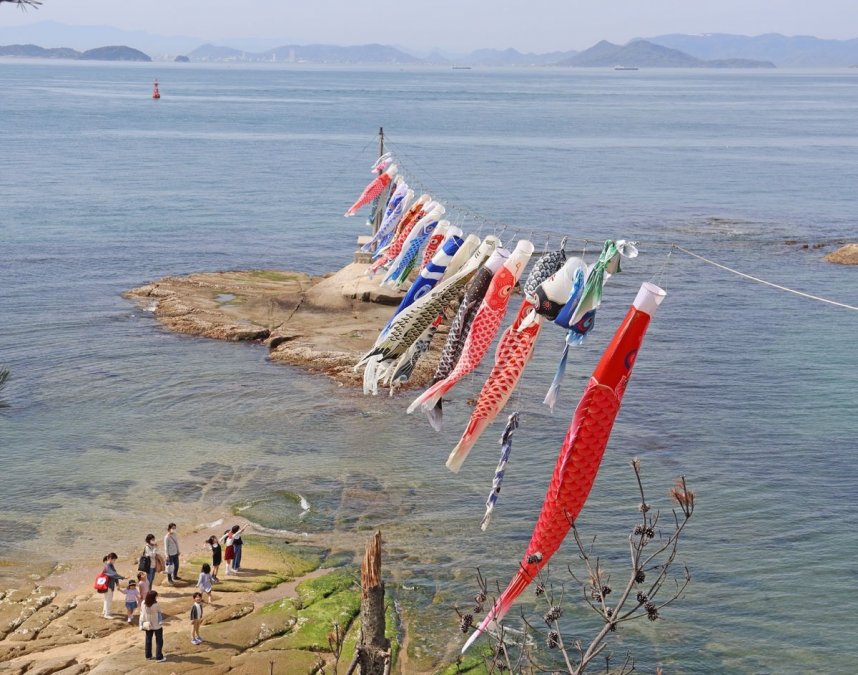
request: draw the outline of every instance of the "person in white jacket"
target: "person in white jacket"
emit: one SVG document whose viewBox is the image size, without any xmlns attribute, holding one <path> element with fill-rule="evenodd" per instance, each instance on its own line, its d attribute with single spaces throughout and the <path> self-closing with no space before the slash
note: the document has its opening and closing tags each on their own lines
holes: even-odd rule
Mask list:
<svg viewBox="0 0 858 675">
<path fill-rule="evenodd" d="M 152 648 L 153 636 L 155 641 L 155 652 L 154 659 L 159 662 L 165 662 L 166 658 L 163 653 L 163 617 L 157 601 L 158 592 L 150 590 L 147 594 L 140 611 L 140 629 L 145 632 L 145 657 L 150 660 L 153 659 Z"/>
</svg>

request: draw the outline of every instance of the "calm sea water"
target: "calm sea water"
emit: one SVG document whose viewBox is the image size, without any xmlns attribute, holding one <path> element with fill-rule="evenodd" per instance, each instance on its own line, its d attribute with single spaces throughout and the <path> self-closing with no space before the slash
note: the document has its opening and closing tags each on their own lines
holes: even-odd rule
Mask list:
<svg viewBox="0 0 858 675">
<path fill-rule="evenodd" d="M 670 672 L 852 672 L 857 655 L 858 612 L 856 335 L 858 315 L 750 283 L 669 250 L 670 241 L 775 282 L 858 306 L 858 270 L 822 261 L 832 242 L 856 238 L 854 190 L 858 182 L 858 72 L 366 70 L 74 64 L 4 61 L 0 64 L 0 364 L 12 371 L 0 420 L 0 524 L 5 562 L 99 559 L 107 549 L 128 550 L 170 518 L 191 527 L 227 505 L 239 505 L 271 527 L 337 531 L 345 547 L 357 546 L 374 526 L 384 530 L 391 576 L 427 650 L 457 645 L 453 604 L 472 596 L 474 567 L 505 586 L 525 548 L 559 447 L 584 383 L 641 282 L 656 275 L 669 294 L 649 331 L 594 490 L 579 522 L 586 536 L 596 535 L 616 579 L 624 575 L 625 537 L 637 515 L 631 457 L 641 456 L 652 503 L 668 508 L 667 489 L 681 473 L 698 492 L 699 506 L 679 555 L 692 569 L 692 587 L 659 621 L 622 631 L 614 652 L 632 651 L 646 673 L 662 662 Z M 561 333 L 547 329 L 513 404 L 523 412 L 495 521 L 486 534 L 478 528 L 497 457 L 500 422 L 485 434 L 458 476 L 443 467 L 487 367 L 460 384 L 442 435 L 403 413 L 409 398 L 368 398 L 294 369 L 270 364 L 263 349 L 171 335 L 119 296 L 121 291 L 164 275 L 236 268 L 281 268 L 323 273 L 348 263 L 363 221 L 340 216 L 368 180 L 379 125 L 413 183 L 445 201 L 454 220 L 485 234 L 503 222 L 505 237 L 526 236 L 554 248 L 563 233 L 578 240 L 622 237 L 640 240 L 642 254 L 609 282 L 594 333 L 573 356 L 555 415 L 540 406 L 560 349 Z M 570 631 L 583 638 L 595 625 L 569 608 Z M 294 494 L 304 495 L 312 510 L 302 521 Z M 161 80 L 162 101 L 148 98 L 155 76 Z M 784 240 L 828 245 L 807 250 Z M 557 560 L 575 560 L 568 543 Z"/>
</svg>

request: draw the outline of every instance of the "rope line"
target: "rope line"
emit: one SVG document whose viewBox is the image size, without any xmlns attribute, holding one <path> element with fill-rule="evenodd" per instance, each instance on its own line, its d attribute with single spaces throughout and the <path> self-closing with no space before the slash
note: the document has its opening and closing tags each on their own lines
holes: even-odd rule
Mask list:
<svg viewBox="0 0 858 675">
<path fill-rule="evenodd" d="M 652 276 L 653 280 L 661 280 L 667 271 L 673 250 L 678 250 L 713 266 L 741 277 L 795 295 L 852 311 L 858 311 L 858 307 L 794 289 L 762 279 L 727 266 L 693 252 L 673 242 L 656 240 L 647 240 L 646 244 L 670 246 L 665 260 Z M 456 220 L 464 225 L 469 219 L 478 225 L 477 231 L 480 236 L 485 227 L 492 228 L 495 235 L 500 237 L 508 228 L 517 235 L 519 231 L 518 227 L 489 218 L 467 206 L 463 207 L 464 202 L 434 178 L 429 177 L 448 194 L 454 197 L 452 203 L 439 195 L 439 200 L 457 214 Z M 428 187 L 401 164 L 403 156 L 413 166 L 419 166 L 411 157 L 401 151 L 398 143 L 389 143 L 392 151 L 397 158 L 401 173 L 409 183 L 429 194 L 437 194 L 437 191 Z M 592 237 L 580 238 L 565 236 L 561 232 L 536 228 L 527 228 L 531 239 L 536 235 L 551 237 L 563 237 L 564 244 L 567 241 L 582 243 L 582 259 L 586 254 L 588 244 L 601 240 Z M 845 243 L 845 241 L 833 240 L 829 244 Z M 763 244 L 772 242 L 759 241 L 755 243 Z M 634 242 L 640 246 L 641 242 Z"/>
<path fill-rule="evenodd" d="M 753 281 L 803 297 L 846 309 L 858 311 L 858 307 L 814 295 L 793 289 L 750 275 L 716 262 L 698 254 L 692 252 L 676 244 L 672 244 L 674 248 L 716 267 Z"/>
</svg>

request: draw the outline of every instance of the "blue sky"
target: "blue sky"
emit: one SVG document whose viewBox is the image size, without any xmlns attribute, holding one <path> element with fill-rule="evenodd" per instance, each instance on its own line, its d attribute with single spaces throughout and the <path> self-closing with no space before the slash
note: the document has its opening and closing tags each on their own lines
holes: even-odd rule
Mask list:
<svg viewBox="0 0 858 675">
<path fill-rule="evenodd" d="M 811 2 L 788 0 L 401 0 L 148 0 L 46 0 L 40 9 L 23 12 L 5 4 L 0 7 L 0 26 L 8 27 L 48 20 L 77 25 L 108 25 L 128 30 L 141 30 L 167 36 L 182 35 L 218 42 L 231 37 L 283 38 L 283 42 L 349 44 L 377 42 L 423 50 L 436 47 L 461 53 L 480 47 L 515 48 L 524 51 L 583 49 L 602 39 L 623 43 L 629 39 L 675 32 L 688 33 L 724 32 L 755 35 L 761 33 L 806 34 L 839 39 L 858 37 L 858 13 L 855 0 L 818 0 Z"/>
</svg>

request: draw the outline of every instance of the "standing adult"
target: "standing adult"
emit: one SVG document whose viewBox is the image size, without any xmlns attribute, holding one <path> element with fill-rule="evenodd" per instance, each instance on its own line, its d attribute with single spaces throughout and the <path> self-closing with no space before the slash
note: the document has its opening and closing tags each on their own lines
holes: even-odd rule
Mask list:
<svg viewBox="0 0 858 675">
<path fill-rule="evenodd" d="M 152 642 L 154 637 L 156 649 L 154 659 L 159 662 L 163 662 L 167 660 L 163 654 L 163 628 L 162 623 L 163 619 L 161 611 L 157 601 L 158 592 L 150 590 L 147 594 L 142 606 L 140 614 L 140 627 L 145 633 L 145 657 L 150 660 L 153 658 L 152 649 Z"/>
<path fill-rule="evenodd" d="M 118 574 L 114 564 L 118 557 L 116 553 L 112 552 L 103 557 L 104 568 L 102 572 L 108 579 L 108 586 L 107 590 L 103 595 L 103 618 L 112 619 L 112 602 L 114 591 L 118 584 L 124 577 Z"/>
<path fill-rule="evenodd" d="M 181 580 L 178 574 L 179 570 L 179 546 L 178 539 L 176 535 L 176 523 L 169 523 L 167 527 L 167 532 L 164 538 L 164 547 L 167 558 L 166 567 L 168 582 L 172 583 L 176 580 Z"/>
<path fill-rule="evenodd" d="M 243 543 L 241 535 L 246 528 L 247 524 L 243 526 L 234 525 L 231 529 L 231 534 L 233 549 L 233 557 L 232 570 L 235 572 L 240 570 Z"/>
<path fill-rule="evenodd" d="M 156 573 L 158 552 L 155 535 L 150 533 L 146 535 L 143 556 L 148 558 L 148 567 L 140 570 L 146 572 L 150 591 L 153 587 L 154 583 L 154 578 Z"/>
</svg>

